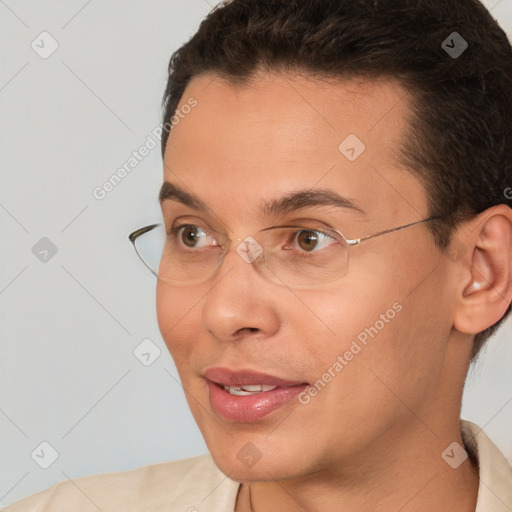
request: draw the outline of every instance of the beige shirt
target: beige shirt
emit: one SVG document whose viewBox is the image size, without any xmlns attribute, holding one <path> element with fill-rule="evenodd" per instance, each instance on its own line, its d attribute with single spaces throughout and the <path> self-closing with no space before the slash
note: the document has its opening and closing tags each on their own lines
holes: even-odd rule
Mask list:
<svg viewBox="0 0 512 512">
<path fill-rule="evenodd" d="M 59 483 L 46 490 L 7 507 L 3 512 L 115 512 L 233 512 L 237 494 L 240 484 L 228 478 L 215 465 L 210 454 L 183 460 L 146 466 L 135 470 L 84 477 Z M 472 423 L 461 420 L 461 430 L 463 439 L 470 456 L 478 460 L 480 480 L 476 512 L 512 512 L 512 469 L 504 456 L 480 428 Z"/>
</svg>

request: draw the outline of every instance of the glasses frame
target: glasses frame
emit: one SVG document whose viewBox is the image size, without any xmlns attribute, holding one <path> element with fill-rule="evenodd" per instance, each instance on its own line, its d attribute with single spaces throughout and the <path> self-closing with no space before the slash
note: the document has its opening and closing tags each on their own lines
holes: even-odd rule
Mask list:
<svg viewBox="0 0 512 512">
<path fill-rule="evenodd" d="M 431 216 L 429 218 L 373 233 L 356 239 L 347 239 L 340 230 L 332 228 L 327 229 L 333 231 L 340 235 L 349 247 L 358 245 L 364 241 L 386 234 L 407 228 L 416 225 L 434 220 L 442 219 L 442 216 Z M 139 252 L 135 243 L 138 238 L 148 232 L 162 225 L 162 223 L 156 223 L 138 229 L 128 235 L 128 237 L 138 257 L 144 265 L 154 276 L 158 278 L 158 274 L 148 265 Z M 225 257 L 229 250 L 230 246 L 233 241 L 241 242 L 247 238 L 230 239 L 221 233 L 215 232 L 223 237 L 223 244 L 220 245 L 223 249 L 223 255 L 218 268 L 222 265 Z M 260 230 L 255 235 L 261 232 L 281 228 L 305 228 L 305 226 L 285 225 L 274 226 Z M 310 229 L 314 231 L 315 227 Z"/>
</svg>

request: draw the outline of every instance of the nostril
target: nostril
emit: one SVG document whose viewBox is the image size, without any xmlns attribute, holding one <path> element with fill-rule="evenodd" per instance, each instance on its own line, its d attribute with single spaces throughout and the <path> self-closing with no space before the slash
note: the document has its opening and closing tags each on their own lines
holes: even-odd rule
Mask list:
<svg viewBox="0 0 512 512">
<path fill-rule="evenodd" d="M 245 327 L 247 328 L 242 328 L 237 331 L 237 334 L 242 334 L 245 332 L 243 331 L 256 332 L 260 330 L 257 328 L 249 327 Z"/>
</svg>

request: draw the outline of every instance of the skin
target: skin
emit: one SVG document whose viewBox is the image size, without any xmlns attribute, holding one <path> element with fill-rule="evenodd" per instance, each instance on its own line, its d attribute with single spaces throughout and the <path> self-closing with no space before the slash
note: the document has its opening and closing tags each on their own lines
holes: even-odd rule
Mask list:
<svg viewBox="0 0 512 512">
<path fill-rule="evenodd" d="M 460 258 L 447 257 L 435 245 L 426 223 L 371 239 L 351 249 L 347 274 L 341 279 L 312 290 L 293 290 L 276 285 L 237 255 L 233 245 L 216 277 L 197 285 L 177 288 L 158 280 L 157 313 L 161 333 L 176 364 L 193 415 L 217 466 L 232 479 L 242 483 L 235 511 L 249 511 L 249 489 L 253 510 L 271 512 L 305 511 L 475 511 L 479 472 L 469 458 L 454 471 L 440 456 L 453 441 L 463 445 L 459 428 L 461 398 L 474 335 L 502 317 L 511 299 L 512 213 L 504 204 L 480 214 L 456 231 L 458 245 L 465 248 Z M 249 85 L 236 86 L 210 73 L 192 79 L 179 105 L 193 95 L 199 103 L 171 132 L 164 157 L 164 178 L 199 196 L 211 208 L 211 218 L 172 200 L 162 202 L 163 219 L 168 229 L 177 218 L 207 222 L 233 239 L 249 236 L 264 228 L 301 219 L 317 220 L 342 231 L 348 239 L 428 218 L 426 190 L 411 172 L 400 167 L 395 158 L 401 139 L 407 136 L 408 94 L 392 80 L 324 82 L 301 74 L 259 72 Z M 397 301 L 403 308 L 306 406 L 294 401 L 252 425 L 225 421 L 211 406 L 203 371 L 211 367 L 248 368 L 288 379 L 315 383 L 366 327 L 372 326 Z M 329 188 L 355 201 L 366 214 L 322 206 L 268 218 L 259 214 L 259 201 L 304 188 Z M 365 143 L 367 149 L 352 163 L 338 149 L 339 143 L 352 133 Z M 261 459 L 250 469 L 237 458 L 237 453 L 249 441 L 261 452 Z"/>
</svg>

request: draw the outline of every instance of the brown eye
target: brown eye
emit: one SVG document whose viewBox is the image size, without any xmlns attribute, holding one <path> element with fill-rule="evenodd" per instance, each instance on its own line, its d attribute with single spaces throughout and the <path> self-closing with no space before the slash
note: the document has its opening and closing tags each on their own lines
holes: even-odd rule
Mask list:
<svg viewBox="0 0 512 512">
<path fill-rule="evenodd" d="M 332 246 L 339 242 L 339 239 L 335 233 L 321 230 L 301 228 L 293 230 L 292 238 L 296 256 L 315 256 L 325 255 L 327 250 Z"/>
<path fill-rule="evenodd" d="M 315 248 L 318 241 L 318 234 L 314 231 L 302 231 L 298 233 L 297 238 L 298 243 L 301 248 L 307 251 L 310 251 Z"/>
<path fill-rule="evenodd" d="M 213 235 L 208 232 L 204 229 L 196 225 L 188 224 L 184 224 L 171 228 L 172 243 L 177 246 L 184 246 L 190 249 L 195 249 L 207 246 L 217 246 L 219 245 Z"/>
<path fill-rule="evenodd" d="M 186 226 L 182 228 L 183 230 L 181 235 L 181 239 L 187 247 L 194 247 L 200 236 L 199 231 L 204 232 L 199 228 L 191 226 Z"/>
</svg>

